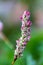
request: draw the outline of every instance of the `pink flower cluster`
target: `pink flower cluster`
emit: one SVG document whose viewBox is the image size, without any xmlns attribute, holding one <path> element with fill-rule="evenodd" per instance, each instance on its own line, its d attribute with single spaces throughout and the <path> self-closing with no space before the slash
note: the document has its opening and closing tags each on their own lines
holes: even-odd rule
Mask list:
<svg viewBox="0 0 43 65">
<path fill-rule="evenodd" d="M 21 37 L 17 40 L 16 41 L 17 44 L 16 47 L 14 54 L 14 62 L 18 57 L 22 56 L 22 53 L 27 43 L 30 39 L 30 30 L 31 32 L 30 28 L 32 24 L 29 18 L 30 18 L 30 12 L 28 11 L 24 11 L 23 15 L 20 17 L 21 21 L 22 21 L 21 32 Z"/>
</svg>

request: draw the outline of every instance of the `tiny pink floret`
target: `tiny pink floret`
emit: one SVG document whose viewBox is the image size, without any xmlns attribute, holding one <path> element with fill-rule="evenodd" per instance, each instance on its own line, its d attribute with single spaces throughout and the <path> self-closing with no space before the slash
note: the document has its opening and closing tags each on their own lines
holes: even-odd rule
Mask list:
<svg viewBox="0 0 43 65">
<path fill-rule="evenodd" d="M 25 45 L 28 43 L 24 42 L 22 43 Z"/>
<path fill-rule="evenodd" d="M 25 14 L 30 15 L 30 12 L 28 11 L 25 12 L 27 13 Z"/>
<path fill-rule="evenodd" d="M 32 24 L 30 20 L 28 21 L 27 22 L 27 26 L 31 26 Z"/>
<path fill-rule="evenodd" d="M 30 38 L 32 37 L 28 36 L 28 40 L 30 40 Z"/>
</svg>

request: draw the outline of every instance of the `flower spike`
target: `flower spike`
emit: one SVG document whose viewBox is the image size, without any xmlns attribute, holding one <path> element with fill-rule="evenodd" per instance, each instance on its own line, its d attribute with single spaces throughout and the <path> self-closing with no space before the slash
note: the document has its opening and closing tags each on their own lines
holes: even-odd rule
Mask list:
<svg viewBox="0 0 43 65">
<path fill-rule="evenodd" d="M 22 20 L 21 32 L 21 37 L 17 40 L 16 41 L 17 44 L 16 47 L 14 54 L 14 62 L 11 64 L 13 65 L 14 63 L 17 59 L 19 57 L 23 56 L 23 51 L 28 41 L 30 41 L 30 30 L 31 32 L 30 28 L 32 24 L 29 18 L 30 18 L 30 12 L 28 11 L 24 11 L 24 12 L 22 16 L 21 18 L 20 16 L 21 22 Z"/>
</svg>

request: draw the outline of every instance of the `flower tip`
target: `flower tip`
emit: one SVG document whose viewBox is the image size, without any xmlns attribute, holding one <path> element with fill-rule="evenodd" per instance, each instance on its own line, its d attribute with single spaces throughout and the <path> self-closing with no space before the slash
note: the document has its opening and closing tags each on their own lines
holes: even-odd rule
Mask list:
<svg viewBox="0 0 43 65">
<path fill-rule="evenodd" d="M 27 13 L 25 14 L 30 15 L 30 12 L 28 11 L 25 12 Z"/>
</svg>

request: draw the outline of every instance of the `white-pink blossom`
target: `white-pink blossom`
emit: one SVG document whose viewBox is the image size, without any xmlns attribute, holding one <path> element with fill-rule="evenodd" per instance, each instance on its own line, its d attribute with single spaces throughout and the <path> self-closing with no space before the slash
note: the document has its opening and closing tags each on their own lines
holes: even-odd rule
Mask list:
<svg viewBox="0 0 43 65">
<path fill-rule="evenodd" d="M 3 24 L 0 20 L 0 32 L 2 32 L 3 28 Z"/>
</svg>

